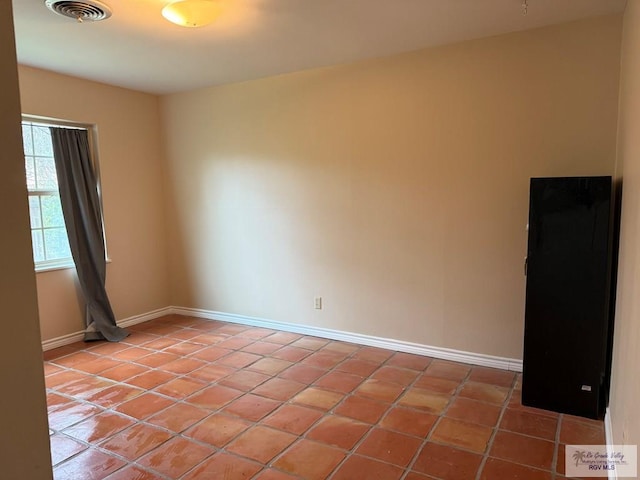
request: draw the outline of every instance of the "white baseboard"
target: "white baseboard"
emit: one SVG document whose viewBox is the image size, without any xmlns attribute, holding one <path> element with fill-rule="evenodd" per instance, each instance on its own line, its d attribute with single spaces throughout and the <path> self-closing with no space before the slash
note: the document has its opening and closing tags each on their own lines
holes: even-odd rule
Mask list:
<svg viewBox="0 0 640 480">
<path fill-rule="evenodd" d="M 167 315 L 172 313 L 172 307 L 165 307 L 160 309 L 154 310 L 143 314 L 137 315 L 120 320 L 117 321 L 118 326 L 125 328 L 134 325 Z M 84 336 L 84 331 L 79 331 L 73 333 L 47 340 L 42 342 L 42 347 L 43 351 L 49 350 L 74 343 L 83 340 Z"/>
<path fill-rule="evenodd" d="M 608 406 L 605 411 L 604 423 L 605 431 L 605 442 L 607 446 L 607 452 L 610 456 L 613 453 L 611 447 L 611 446 L 615 444 L 613 433 L 610 408 L 609 410 Z M 609 480 L 617 480 L 618 476 L 616 470 L 608 470 L 608 476 Z"/>
<path fill-rule="evenodd" d="M 304 325 L 288 323 L 241 315 L 199 309 L 180 307 L 171 307 L 171 313 L 208 319 L 285 331 L 347 342 L 415 354 L 464 363 L 520 372 L 522 371 L 522 360 L 463 351 L 408 342 L 400 340 L 384 338 L 344 331 Z"/>
<path fill-rule="evenodd" d="M 520 372 L 522 371 L 522 360 L 419 344 L 400 340 L 379 337 L 332 329 L 282 322 L 247 316 L 207 310 L 182 307 L 166 307 L 153 311 L 119 320 L 118 325 L 122 327 L 127 327 L 158 318 L 165 315 L 178 314 L 207 319 L 279 330 L 365 345 L 464 363 Z M 84 338 L 84 333 L 81 331 L 47 340 L 42 342 L 43 352 L 79 341 Z"/>
</svg>

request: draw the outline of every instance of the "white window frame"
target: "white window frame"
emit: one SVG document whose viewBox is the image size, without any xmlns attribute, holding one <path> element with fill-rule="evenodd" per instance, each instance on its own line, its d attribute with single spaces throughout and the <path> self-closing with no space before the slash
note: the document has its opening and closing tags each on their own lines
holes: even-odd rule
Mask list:
<svg viewBox="0 0 640 480">
<path fill-rule="evenodd" d="M 103 232 L 105 232 L 102 198 L 101 182 L 98 158 L 97 139 L 97 129 L 96 125 L 73 122 L 59 119 L 23 114 L 22 117 L 22 122 L 30 123 L 36 126 L 72 128 L 86 130 L 88 135 L 91 162 L 96 176 L 97 188 L 100 204 L 100 211 L 103 224 Z M 61 259 L 34 262 L 35 272 L 40 273 L 50 271 L 75 268 L 75 264 L 72 257 Z M 37 189 L 27 189 L 28 196 L 59 195 L 59 190 Z M 106 253 L 106 233 L 103 233 L 104 237 L 105 253 L 107 262 L 111 261 Z"/>
</svg>

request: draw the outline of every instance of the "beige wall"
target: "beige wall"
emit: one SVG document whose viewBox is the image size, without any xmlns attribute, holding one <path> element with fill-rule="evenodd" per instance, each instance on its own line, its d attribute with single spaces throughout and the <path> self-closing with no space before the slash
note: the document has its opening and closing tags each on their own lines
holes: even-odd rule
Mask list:
<svg viewBox="0 0 640 480">
<path fill-rule="evenodd" d="M 172 304 L 324 327 L 520 359 L 522 350 L 524 290 L 523 259 L 525 255 L 529 176 L 604 175 L 614 172 L 621 16 L 611 16 L 459 44 L 345 66 L 315 70 L 167 96 L 162 101 L 167 148 L 171 230 L 170 257 Z M 324 310 L 313 310 L 316 295 L 324 298 Z"/>
<path fill-rule="evenodd" d="M 0 397 L 0 477 L 8 479 L 46 480 L 52 478 L 47 425 L 43 368 L 39 334 L 36 289 L 30 242 L 25 176 L 20 127 L 20 109 L 11 2 L 0 2 L 0 117 L 0 144 L 2 148 L 2 159 L 0 163 L 0 217 L 2 221 L 2 233 L 0 237 L 0 304 L 2 308 L 2 346 L 0 353 L 2 395 Z"/>
<path fill-rule="evenodd" d="M 640 444 L 640 412 L 637 405 L 640 395 L 640 384 L 637 375 L 640 364 L 640 297 L 637 292 L 640 285 L 640 135 L 640 65 L 638 61 L 640 54 L 640 0 L 629 0 L 624 17 L 621 72 L 617 175 L 623 178 L 623 190 L 620 249 L 613 366 L 610 409 L 615 444 Z"/>
<path fill-rule="evenodd" d="M 27 67 L 20 66 L 19 73 L 23 113 L 69 120 L 98 125 L 99 160 L 108 253 L 112 261 L 107 267 L 107 288 L 116 317 L 121 319 L 167 306 L 169 302 L 166 233 L 162 171 L 163 142 L 161 137 L 158 97 Z M 74 270 L 59 270 L 37 274 L 38 291 L 43 341 L 83 330 L 83 315 Z"/>
</svg>

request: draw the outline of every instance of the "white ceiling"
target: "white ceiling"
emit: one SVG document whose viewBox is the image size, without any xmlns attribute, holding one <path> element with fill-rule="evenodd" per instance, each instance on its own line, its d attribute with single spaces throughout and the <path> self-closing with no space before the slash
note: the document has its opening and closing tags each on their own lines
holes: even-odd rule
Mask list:
<svg viewBox="0 0 640 480">
<path fill-rule="evenodd" d="M 101 22 L 77 24 L 74 20 L 53 14 L 44 5 L 44 0 L 13 0 L 18 59 L 20 63 L 129 88 L 159 94 L 188 90 L 211 85 L 235 82 L 300 70 L 383 56 L 430 46 L 521 30 L 593 16 L 623 11 L 627 0 L 528 0 L 528 15 L 522 15 L 522 0 L 216 0 L 225 3 L 224 13 L 214 24 L 196 29 L 187 29 L 168 23 L 159 12 L 170 0 L 101 0 L 113 10 L 112 18 Z"/>
</svg>

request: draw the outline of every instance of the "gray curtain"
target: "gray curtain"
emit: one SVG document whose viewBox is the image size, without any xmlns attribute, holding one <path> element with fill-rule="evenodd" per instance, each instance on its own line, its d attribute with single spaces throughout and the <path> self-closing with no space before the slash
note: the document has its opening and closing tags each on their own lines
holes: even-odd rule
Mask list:
<svg viewBox="0 0 640 480">
<path fill-rule="evenodd" d="M 91 161 L 87 130 L 50 127 L 62 207 L 71 250 L 81 288 L 87 309 L 85 341 L 101 340 L 118 341 L 128 336 L 128 332 L 117 325 L 105 288 L 106 266 L 103 226 L 96 177 Z"/>
</svg>

